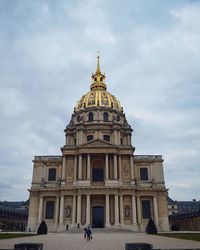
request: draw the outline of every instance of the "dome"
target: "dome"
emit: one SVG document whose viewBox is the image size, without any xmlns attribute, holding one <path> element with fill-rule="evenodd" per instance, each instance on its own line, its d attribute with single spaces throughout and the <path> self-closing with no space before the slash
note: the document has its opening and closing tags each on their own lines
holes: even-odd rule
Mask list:
<svg viewBox="0 0 200 250">
<path fill-rule="evenodd" d="M 116 109 L 120 111 L 123 111 L 119 101 L 113 95 L 107 91 L 106 90 L 96 89 L 97 90 L 93 90 L 82 96 L 82 97 L 77 103 L 76 110 L 78 111 L 85 108 L 96 107 L 107 107 Z"/>
<path fill-rule="evenodd" d="M 99 61 L 99 57 L 97 57 L 97 66 L 96 73 L 91 76 L 92 79 L 92 83 L 90 87 L 91 91 L 84 95 L 82 97 L 77 103 L 76 107 L 76 111 L 79 111 L 85 108 L 100 107 L 112 108 L 120 111 L 123 112 L 123 108 L 121 107 L 120 103 L 116 98 L 116 97 L 107 91 L 106 92 L 107 87 L 105 83 L 105 74 L 102 74 L 100 70 Z"/>
</svg>

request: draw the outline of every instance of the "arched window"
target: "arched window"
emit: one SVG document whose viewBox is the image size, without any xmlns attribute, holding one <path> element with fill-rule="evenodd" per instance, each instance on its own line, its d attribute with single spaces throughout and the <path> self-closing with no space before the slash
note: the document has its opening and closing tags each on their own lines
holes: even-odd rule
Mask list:
<svg viewBox="0 0 200 250">
<path fill-rule="evenodd" d="M 108 113 L 106 112 L 104 112 L 103 119 L 106 123 L 108 120 Z"/>
<path fill-rule="evenodd" d="M 93 121 L 93 113 L 91 111 L 88 116 L 88 121 Z"/>
<path fill-rule="evenodd" d="M 110 142 L 110 136 L 108 135 L 104 135 L 103 138 L 104 140 Z"/>
</svg>

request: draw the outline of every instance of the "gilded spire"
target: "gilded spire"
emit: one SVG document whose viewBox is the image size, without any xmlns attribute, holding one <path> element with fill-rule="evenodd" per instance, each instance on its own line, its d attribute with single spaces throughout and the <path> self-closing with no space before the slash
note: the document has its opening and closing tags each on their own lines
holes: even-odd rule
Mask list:
<svg viewBox="0 0 200 250">
<path fill-rule="evenodd" d="M 97 63 L 96 74 L 100 74 L 101 73 L 100 69 L 99 56 L 97 56 Z"/>
<path fill-rule="evenodd" d="M 106 90 L 107 88 L 106 84 L 105 83 L 105 75 L 101 73 L 100 69 L 99 54 L 97 57 L 97 63 L 96 70 L 95 74 L 92 74 L 92 83 L 90 87 L 91 90 L 102 89 L 102 90 Z"/>
</svg>

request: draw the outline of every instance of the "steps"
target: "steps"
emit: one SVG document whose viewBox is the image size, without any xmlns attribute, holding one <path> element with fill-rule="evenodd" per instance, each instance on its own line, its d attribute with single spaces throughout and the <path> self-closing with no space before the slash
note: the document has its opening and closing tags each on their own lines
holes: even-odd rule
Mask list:
<svg viewBox="0 0 200 250">
<path fill-rule="evenodd" d="M 97 234 L 102 233 L 102 234 L 113 233 L 136 233 L 138 232 L 133 232 L 133 231 L 129 229 L 113 228 L 91 228 L 91 230 L 93 234 Z M 64 232 L 60 232 L 62 233 L 67 234 L 82 234 L 84 233 L 84 229 L 80 229 L 72 228 Z"/>
</svg>

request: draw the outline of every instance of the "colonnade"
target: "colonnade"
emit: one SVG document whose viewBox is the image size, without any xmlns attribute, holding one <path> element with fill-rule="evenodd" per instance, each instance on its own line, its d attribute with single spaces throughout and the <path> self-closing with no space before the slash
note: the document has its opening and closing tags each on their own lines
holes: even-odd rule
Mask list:
<svg viewBox="0 0 200 250">
<path fill-rule="evenodd" d="M 114 226 L 124 225 L 124 204 L 123 194 L 114 194 L 114 222 Z M 73 195 L 72 207 L 71 224 L 75 226 L 78 222 L 81 226 L 82 208 L 82 194 Z M 142 222 L 141 209 L 141 197 L 133 195 L 131 197 L 131 207 L 132 221 L 132 225 L 140 224 Z M 54 219 L 56 226 L 58 223 L 63 226 L 64 222 L 64 195 L 59 196 L 61 197 L 56 197 Z M 111 227 L 110 206 L 110 194 L 105 194 L 105 227 Z M 86 217 L 85 222 L 86 220 L 86 225 L 91 224 L 91 194 L 86 194 Z M 44 197 L 41 196 L 39 200 L 38 219 L 38 225 L 44 218 L 43 211 L 44 201 Z M 153 195 L 153 215 L 155 223 L 159 224 L 158 214 L 157 201 L 157 197 Z M 137 203 L 137 209 L 135 208 Z"/>
<path fill-rule="evenodd" d="M 122 179 L 122 156 L 119 154 L 113 154 L 114 177 L 114 180 L 118 180 L 121 181 Z M 81 154 L 74 156 L 74 181 L 81 180 L 82 180 L 82 170 L 83 166 L 82 165 L 83 159 L 83 155 Z M 90 181 L 91 179 L 91 155 L 89 154 L 87 154 L 87 180 Z M 105 154 L 105 180 L 109 180 L 109 154 Z M 134 180 L 135 176 L 134 171 L 133 157 L 134 156 L 130 155 L 130 174 L 131 180 Z M 61 178 L 63 180 L 65 180 L 66 166 L 66 159 L 67 158 L 63 157 L 62 171 Z"/>
</svg>

